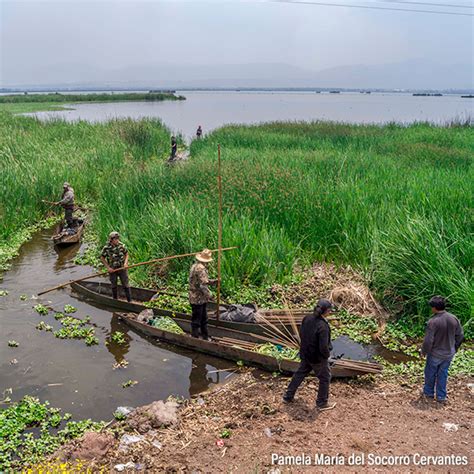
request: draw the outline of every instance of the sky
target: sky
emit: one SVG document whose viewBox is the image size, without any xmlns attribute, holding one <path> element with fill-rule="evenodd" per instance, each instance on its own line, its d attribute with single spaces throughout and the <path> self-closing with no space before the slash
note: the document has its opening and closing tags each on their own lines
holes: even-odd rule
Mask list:
<svg viewBox="0 0 474 474">
<path fill-rule="evenodd" d="M 221 71 L 224 77 L 229 65 L 242 65 L 242 74 L 296 76 L 344 66 L 366 65 L 373 66 L 405 62 L 413 68 L 414 61 L 429 62 L 441 65 L 463 65 L 473 71 L 473 17 L 316 5 L 276 1 L 202 0 L 97 1 L 62 0 L 57 2 L 45 1 L 0 0 L 0 86 L 116 81 L 152 80 L 160 66 L 171 78 L 173 70 L 191 80 L 203 78 L 202 68 L 214 77 Z M 360 1 L 348 0 L 326 0 L 325 3 L 392 8 L 424 9 L 474 14 L 474 9 L 453 7 L 440 8 L 385 0 Z M 461 0 L 428 1 L 474 7 L 474 2 Z M 269 64 L 285 65 L 275 71 Z"/>
</svg>

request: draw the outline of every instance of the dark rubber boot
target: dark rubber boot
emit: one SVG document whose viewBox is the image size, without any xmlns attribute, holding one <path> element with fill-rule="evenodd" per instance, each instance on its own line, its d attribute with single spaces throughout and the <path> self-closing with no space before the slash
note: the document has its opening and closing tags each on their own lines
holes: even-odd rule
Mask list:
<svg viewBox="0 0 474 474">
<path fill-rule="evenodd" d="M 130 288 L 124 288 L 125 293 L 127 301 L 130 302 L 131 302 L 131 292 Z"/>
<path fill-rule="evenodd" d="M 118 299 L 118 289 L 116 288 L 112 288 L 112 293 L 113 299 Z"/>
</svg>

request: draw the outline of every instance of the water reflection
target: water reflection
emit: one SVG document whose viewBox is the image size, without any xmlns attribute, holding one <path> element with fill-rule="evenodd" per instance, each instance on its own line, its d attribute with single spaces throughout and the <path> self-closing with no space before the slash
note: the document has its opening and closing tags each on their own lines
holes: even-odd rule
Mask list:
<svg viewBox="0 0 474 474">
<path fill-rule="evenodd" d="M 106 345 L 107 349 L 114 357 L 116 362 L 119 363 L 125 359 L 125 355 L 129 352 L 130 348 L 130 343 L 133 339 L 128 333 L 128 327 L 119 321 L 118 315 L 114 313 L 111 318 L 110 323 L 110 331 L 106 338 Z M 118 331 L 124 334 L 124 338 L 125 342 L 120 344 L 111 340 L 111 335 Z"/>
<path fill-rule="evenodd" d="M 81 247 L 81 243 L 79 243 L 64 247 L 53 246 L 55 252 L 57 253 L 58 257 L 53 267 L 56 273 L 60 272 L 66 267 L 68 263 L 72 262 L 78 253 Z"/>
<path fill-rule="evenodd" d="M 206 362 L 201 354 L 197 354 L 192 357 L 192 364 L 190 373 L 189 378 L 189 391 L 190 397 L 208 389 L 211 385 L 216 383 L 211 376 L 208 376 L 208 371 Z"/>
</svg>

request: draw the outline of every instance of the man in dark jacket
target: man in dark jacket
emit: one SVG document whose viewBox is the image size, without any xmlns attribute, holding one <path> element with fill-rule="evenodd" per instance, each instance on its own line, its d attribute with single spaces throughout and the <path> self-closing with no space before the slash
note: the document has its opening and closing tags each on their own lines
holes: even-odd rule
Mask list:
<svg viewBox="0 0 474 474">
<path fill-rule="evenodd" d="M 423 392 L 424 396 L 431 399 L 434 399 L 436 385 L 436 398 L 437 402 L 446 403 L 447 392 L 446 388 L 447 384 L 449 366 L 455 354 L 463 341 L 464 337 L 462 326 L 455 316 L 445 311 L 446 303 L 445 299 L 440 296 L 434 296 L 429 302 L 434 316 L 428 321 L 424 341 L 422 347 L 422 355 L 426 356 L 425 375 L 425 382 Z"/>
<path fill-rule="evenodd" d="M 319 381 L 319 386 L 316 404 L 318 410 L 322 411 L 332 409 L 336 404 L 328 404 L 329 391 L 329 387 L 331 376 L 328 360 L 332 349 L 330 328 L 328 323 L 324 316 L 329 315 L 334 307 L 329 300 L 324 299 L 320 299 L 312 315 L 306 316 L 303 320 L 300 330 L 300 337 L 301 341 L 300 352 L 301 363 L 298 369 L 294 374 L 285 394 L 283 400 L 286 404 L 293 401 L 296 391 L 307 375 L 313 370 Z"/>
</svg>

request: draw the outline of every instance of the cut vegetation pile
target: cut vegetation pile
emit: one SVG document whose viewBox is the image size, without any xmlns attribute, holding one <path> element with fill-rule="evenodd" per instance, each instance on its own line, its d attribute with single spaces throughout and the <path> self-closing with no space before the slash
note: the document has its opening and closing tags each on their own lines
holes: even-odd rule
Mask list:
<svg viewBox="0 0 474 474">
<path fill-rule="evenodd" d="M 170 168 L 162 163 L 169 152 L 169 134 L 159 121 L 115 121 L 105 124 L 50 122 L 45 124 L 31 118 L 17 117 L 0 113 L 0 158 L 2 165 L 0 193 L 0 241 L 17 238 L 30 224 L 42 220 L 49 210 L 40 200 L 57 197 L 64 179 L 72 183 L 80 203 L 93 203 L 91 228 L 101 243 L 113 228 L 120 232 L 134 262 L 217 246 L 216 143 L 222 146 L 224 198 L 223 243 L 239 248 L 223 259 L 222 272 L 224 297 L 239 296 L 241 302 L 256 294 L 269 294 L 269 289 L 298 282 L 295 269 L 311 268 L 315 260 L 349 266 L 364 276 L 374 294 L 391 310 L 408 315 L 407 327 L 420 331 L 428 314 L 426 300 L 434 294 L 445 294 L 471 336 L 474 301 L 474 249 L 472 204 L 474 200 L 473 129 L 467 126 L 436 127 L 427 124 L 374 126 L 361 126 L 327 123 L 279 123 L 257 126 L 228 126 L 192 144 L 190 161 Z M 143 267 L 131 273 L 136 283 L 170 284 L 183 288 L 186 284 L 189 261 L 179 260 L 153 272 Z M 333 299 L 344 299 L 363 313 L 379 311 L 370 294 L 356 282 L 331 288 Z M 309 291 L 304 303 L 323 295 Z"/>
</svg>

